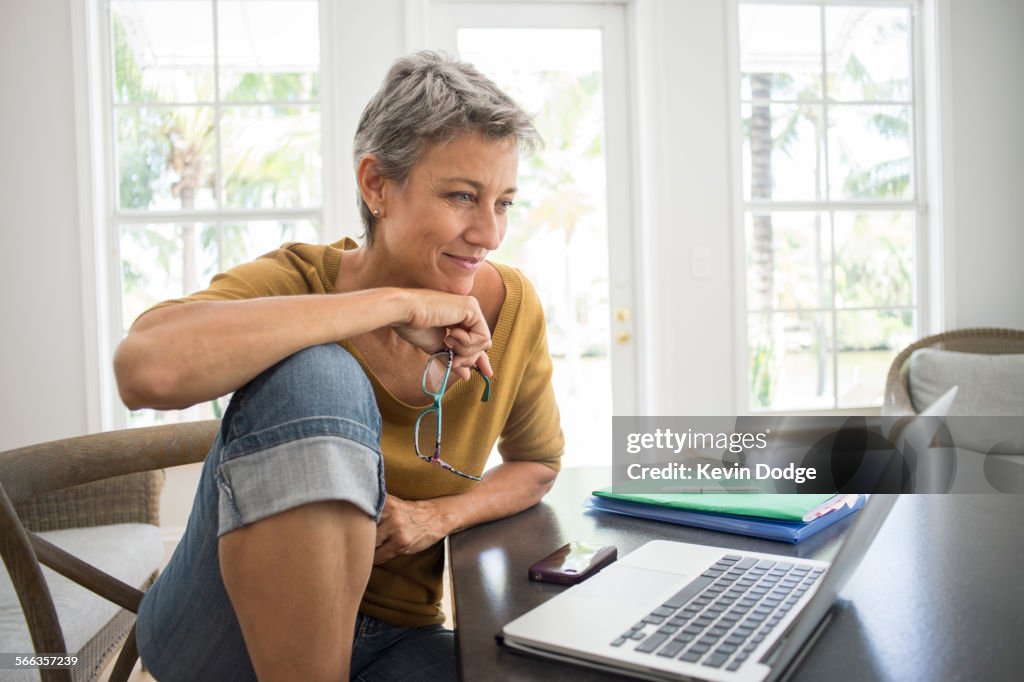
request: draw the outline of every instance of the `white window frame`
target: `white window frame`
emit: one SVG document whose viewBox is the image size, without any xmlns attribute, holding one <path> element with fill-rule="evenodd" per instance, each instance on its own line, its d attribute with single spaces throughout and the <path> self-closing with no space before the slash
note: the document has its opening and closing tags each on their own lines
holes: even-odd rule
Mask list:
<svg viewBox="0 0 1024 682">
<path fill-rule="evenodd" d="M 937 38 L 926 38 L 926 27 L 935 32 L 938 0 L 731 0 L 728 9 L 727 61 L 731 78 L 729 90 L 729 110 L 732 147 L 732 181 L 734 193 L 733 220 L 734 321 L 736 333 L 736 353 L 734 369 L 736 414 L 853 414 L 878 413 L 879 407 L 870 405 L 838 407 L 837 350 L 831 349 L 833 408 L 777 409 L 753 407 L 749 399 L 749 354 L 747 285 L 745 220 L 748 212 L 760 209 L 774 211 L 798 210 L 828 213 L 845 210 L 911 210 L 915 212 L 915 261 L 913 305 L 869 309 L 912 309 L 915 316 L 915 335 L 921 336 L 950 322 L 951 312 L 949 305 L 936 305 L 943 298 L 942 274 L 949 262 L 942 262 L 943 224 L 940 216 L 934 216 L 928 211 L 930 192 L 942 190 L 935 180 L 940 173 L 938 166 L 937 119 L 928 115 L 929 111 L 938 107 L 938 99 L 933 87 L 926 88 L 936 70 Z M 911 149 L 914 159 L 914 196 L 908 200 L 884 201 L 750 201 L 744 195 L 742 148 L 744 143 L 741 111 L 740 82 L 739 8 L 740 4 L 831 6 L 910 7 L 912 17 L 911 40 L 912 98 L 907 104 L 914 110 Z M 829 308 L 800 310 L 800 312 L 832 312 L 832 335 L 835 342 L 835 313 L 839 310 L 834 304 Z M 835 244 L 831 243 L 830 264 L 835 264 Z M 829 102 L 824 97 L 823 109 L 827 118 Z M 822 25 L 822 49 L 825 56 L 824 29 Z M 829 173 L 826 146 L 825 172 Z M 828 65 L 823 58 L 823 76 Z M 773 309 L 766 313 L 786 312 Z"/>
<path fill-rule="evenodd" d="M 116 165 L 114 159 L 114 109 L 111 84 L 113 69 L 110 46 L 108 3 L 104 0 L 70 1 L 75 99 L 75 112 L 79 218 L 81 239 L 83 326 L 87 429 L 92 432 L 127 427 L 127 412 L 118 394 L 112 368 L 113 353 L 122 336 L 119 228 L 122 224 L 160 222 L 296 219 L 314 219 L 323 242 L 329 225 L 338 225 L 347 186 L 340 188 L 339 163 L 347 157 L 339 154 L 337 128 L 341 109 L 335 69 L 335 51 L 331 49 L 338 19 L 331 0 L 319 0 L 320 71 L 319 109 L 321 117 L 322 197 L 319 209 L 281 209 L 158 211 L 119 209 L 116 193 Z M 219 107 L 219 92 L 215 101 L 206 104 Z M 218 36 L 214 22 L 214 42 Z"/>
</svg>

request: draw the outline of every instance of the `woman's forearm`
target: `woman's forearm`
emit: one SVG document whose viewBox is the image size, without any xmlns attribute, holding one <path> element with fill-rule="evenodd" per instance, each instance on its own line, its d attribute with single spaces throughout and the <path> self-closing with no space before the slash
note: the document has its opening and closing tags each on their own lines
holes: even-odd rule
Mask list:
<svg viewBox="0 0 1024 682">
<path fill-rule="evenodd" d="M 447 535 L 479 524 L 513 515 L 538 503 L 554 484 L 557 473 L 547 466 L 536 462 L 520 462 L 510 461 L 493 468 L 486 473 L 481 482 L 468 492 L 448 497 L 436 498 L 431 501 L 437 504 Z"/>
<path fill-rule="evenodd" d="M 141 317 L 118 348 L 113 362 L 121 398 L 129 408 L 178 409 L 218 397 L 237 389 L 269 367 L 303 348 L 351 337 L 397 322 L 406 313 L 401 302 L 402 291 L 395 289 L 374 289 L 347 294 L 286 296 L 235 301 L 197 301 L 157 309 Z"/>
</svg>

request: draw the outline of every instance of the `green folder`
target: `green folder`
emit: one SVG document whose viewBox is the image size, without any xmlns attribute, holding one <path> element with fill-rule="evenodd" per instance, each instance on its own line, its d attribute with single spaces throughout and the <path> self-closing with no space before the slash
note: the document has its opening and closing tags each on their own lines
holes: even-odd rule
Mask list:
<svg viewBox="0 0 1024 682">
<path fill-rule="evenodd" d="M 773 519 L 791 522 L 802 522 L 804 516 L 835 496 L 835 494 L 773 494 L 751 493 L 673 493 L 627 494 L 614 493 L 609 489 L 592 491 L 595 496 L 684 510 Z"/>
</svg>

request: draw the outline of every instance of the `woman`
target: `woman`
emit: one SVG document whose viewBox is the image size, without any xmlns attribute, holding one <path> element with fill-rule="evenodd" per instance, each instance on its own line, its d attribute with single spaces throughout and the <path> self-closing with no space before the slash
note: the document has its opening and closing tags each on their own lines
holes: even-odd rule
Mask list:
<svg viewBox="0 0 1024 682">
<path fill-rule="evenodd" d="M 181 300 L 164 302 L 139 318 L 116 352 L 115 369 L 122 398 L 129 407 L 180 408 L 235 391 L 204 469 L 187 529 L 172 559 L 143 601 L 137 624 L 142 661 L 158 680 L 223 680 L 456 679 L 453 640 L 440 609 L 443 538 L 454 531 L 518 512 L 538 502 L 554 481 L 563 447 L 540 306 L 533 289 L 518 272 L 483 260 L 502 240 L 515 192 L 518 154 L 540 140 L 527 115 L 476 69 L 429 52 L 398 60 L 363 113 L 355 139 L 355 159 L 365 246 L 346 240 L 330 246 L 291 244 L 213 278 L 210 288 Z M 496 440 L 504 461 L 476 482 Z"/>
</svg>

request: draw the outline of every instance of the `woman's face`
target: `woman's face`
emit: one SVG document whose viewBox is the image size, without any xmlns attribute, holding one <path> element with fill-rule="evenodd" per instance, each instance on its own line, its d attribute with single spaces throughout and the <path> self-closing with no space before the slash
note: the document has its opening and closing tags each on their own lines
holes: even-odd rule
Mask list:
<svg viewBox="0 0 1024 682">
<path fill-rule="evenodd" d="M 409 285 L 468 295 L 472 289 L 475 276 L 488 253 L 498 248 L 504 237 L 507 224 L 507 211 L 515 197 L 519 150 L 513 140 L 491 140 L 476 134 L 466 134 L 442 145 L 432 146 L 412 170 L 404 186 L 387 180 L 384 197 L 386 214 L 375 227 L 375 243 L 385 247 L 397 280 L 406 280 Z"/>
</svg>

